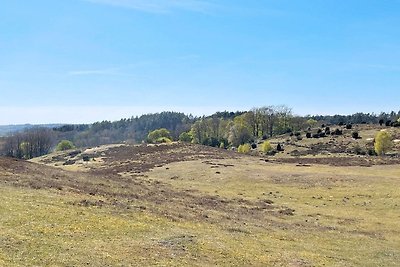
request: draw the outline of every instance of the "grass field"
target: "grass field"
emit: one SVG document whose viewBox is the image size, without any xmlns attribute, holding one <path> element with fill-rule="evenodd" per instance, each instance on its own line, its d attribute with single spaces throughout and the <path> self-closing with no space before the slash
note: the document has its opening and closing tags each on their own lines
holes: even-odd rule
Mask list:
<svg viewBox="0 0 400 267">
<path fill-rule="evenodd" d="M 41 163 L 0 161 L 0 266 L 398 266 L 400 259 L 400 165 L 374 165 L 370 167 L 283 163 L 265 160 L 259 157 L 241 156 L 226 151 L 195 146 L 172 145 L 153 148 L 117 147 L 104 151 L 91 163 L 78 162 L 67 170 L 45 166 Z M 54 165 L 48 157 L 36 162 L 47 161 L 47 165 Z"/>
</svg>

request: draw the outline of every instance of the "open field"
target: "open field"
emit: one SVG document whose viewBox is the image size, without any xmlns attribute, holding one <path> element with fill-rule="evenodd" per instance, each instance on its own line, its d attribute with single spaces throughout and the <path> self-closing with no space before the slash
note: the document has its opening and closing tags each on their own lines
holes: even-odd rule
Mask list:
<svg viewBox="0 0 400 267">
<path fill-rule="evenodd" d="M 400 166 L 394 158 L 388 166 L 380 160 L 368 161 L 367 166 L 358 166 L 362 157 L 335 158 L 331 157 L 303 158 L 267 158 L 240 155 L 229 151 L 194 145 L 176 143 L 169 145 L 147 146 L 109 146 L 49 155 L 30 162 L 1 158 L 0 163 L 0 266 L 217 266 L 398 266 L 400 259 Z"/>
</svg>

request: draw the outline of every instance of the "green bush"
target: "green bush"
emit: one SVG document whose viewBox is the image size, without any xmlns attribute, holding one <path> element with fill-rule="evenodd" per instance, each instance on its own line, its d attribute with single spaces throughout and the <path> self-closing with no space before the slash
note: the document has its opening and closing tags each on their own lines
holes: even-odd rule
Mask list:
<svg viewBox="0 0 400 267">
<path fill-rule="evenodd" d="M 74 144 L 71 141 L 67 140 L 63 140 L 59 142 L 56 147 L 56 151 L 63 151 L 75 148 Z"/>
<path fill-rule="evenodd" d="M 376 134 L 374 148 L 377 155 L 383 155 L 391 149 L 393 145 L 392 136 L 386 131 L 381 131 Z"/>
<path fill-rule="evenodd" d="M 172 140 L 166 137 L 162 137 L 158 138 L 155 142 L 156 143 L 172 143 Z"/>
<path fill-rule="evenodd" d="M 239 145 L 238 150 L 239 153 L 247 154 L 248 153 L 251 151 L 251 148 L 250 144 L 241 144 L 243 145 Z"/>
<path fill-rule="evenodd" d="M 170 143 L 172 139 L 170 132 L 167 129 L 163 128 L 162 128 L 150 132 L 147 137 L 147 142 L 150 143 L 166 143 L 169 139 Z M 162 139 L 165 138 L 167 139 Z"/>
<path fill-rule="evenodd" d="M 269 141 L 264 141 L 262 145 L 261 146 L 261 150 L 262 152 L 267 154 L 268 153 L 272 150 L 272 147 Z"/>
<path fill-rule="evenodd" d="M 181 133 L 179 137 L 179 141 L 186 142 L 192 142 L 193 138 L 191 134 L 187 132 L 182 132 L 184 133 Z"/>
</svg>

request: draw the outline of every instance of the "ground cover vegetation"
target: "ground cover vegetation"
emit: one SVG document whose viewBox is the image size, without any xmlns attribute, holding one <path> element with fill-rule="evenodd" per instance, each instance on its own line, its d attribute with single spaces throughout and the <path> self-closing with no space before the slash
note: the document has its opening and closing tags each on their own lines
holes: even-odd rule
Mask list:
<svg viewBox="0 0 400 267">
<path fill-rule="evenodd" d="M 259 156 L 195 144 L 174 142 L 169 144 L 107 145 L 84 149 L 55 152 L 29 161 L 0 157 L 0 265 L 5 266 L 397 266 L 400 259 L 399 204 L 400 169 L 395 158 L 375 157 L 364 166 L 364 158 L 344 156 L 292 157 Z"/>
</svg>

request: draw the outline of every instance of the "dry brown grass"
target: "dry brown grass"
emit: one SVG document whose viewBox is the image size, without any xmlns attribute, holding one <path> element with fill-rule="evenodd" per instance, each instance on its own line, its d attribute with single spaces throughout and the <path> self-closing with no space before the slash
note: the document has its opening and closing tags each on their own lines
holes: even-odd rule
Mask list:
<svg viewBox="0 0 400 267">
<path fill-rule="evenodd" d="M 97 161 L 86 163 L 77 161 L 72 172 L 39 164 L 0 159 L 0 242 L 0 265 L 9 266 L 263 266 L 396 266 L 400 260 L 400 191 L 400 168 L 396 165 L 376 165 L 369 167 L 349 166 L 345 167 L 314 164 L 303 165 L 294 163 L 267 162 L 259 157 L 248 157 L 221 150 L 190 145 L 173 144 L 159 147 L 130 147 L 110 148 L 90 155 Z"/>
</svg>

